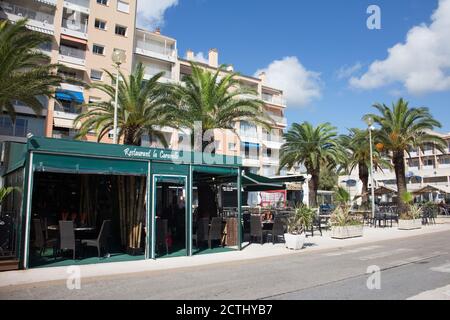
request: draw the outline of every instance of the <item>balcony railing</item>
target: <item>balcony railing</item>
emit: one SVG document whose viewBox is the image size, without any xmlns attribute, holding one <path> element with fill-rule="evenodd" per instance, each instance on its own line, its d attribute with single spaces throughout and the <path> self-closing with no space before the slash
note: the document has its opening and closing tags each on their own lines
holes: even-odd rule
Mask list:
<svg viewBox="0 0 450 320">
<path fill-rule="evenodd" d="M 63 19 L 62 22 L 62 27 L 72 31 L 83 33 L 87 33 L 88 24 L 85 22 L 77 21 L 69 19 Z"/>
<path fill-rule="evenodd" d="M 287 125 L 287 119 L 284 117 L 277 115 L 276 115 L 269 113 L 269 116 L 277 123 L 284 124 L 282 125 Z"/>
<path fill-rule="evenodd" d="M 162 55 L 174 57 L 176 56 L 176 50 L 170 46 L 168 46 L 163 43 L 157 41 L 149 40 L 137 40 L 136 45 L 137 48 L 140 49 L 157 53 Z"/>
<path fill-rule="evenodd" d="M 273 142 L 284 143 L 284 138 L 282 136 L 269 134 L 263 134 L 263 139 L 264 141 Z"/>
<path fill-rule="evenodd" d="M 265 94 L 263 92 L 262 96 L 262 100 L 269 103 L 279 105 L 285 106 L 286 104 L 286 100 L 280 96 L 277 96 Z"/>
<path fill-rule="evenodd" d="M 75 58 L 82 60 L 84 60 L 86 55 L 86 51 L 84 50 L 83 50 L 62 45 L 60 47 L 60 54 L 64 56 Z"/>
<path fill-rule="evenodd" d="M 47 24 L 53 25 L 54 21 L 54 16 L 46 13 L 29 8 L 22 7 L 17 5 L 6 2 L 2 2 L 0 5 L 4 12 L 15 15 L 19 17 L 28 18 L 28 19 L 37 21 L 42 23 Z"/>
<path fill-rule="evenodd" d="M 64 0 L 65 2 L 79 6 L 87 8 L 91 7 L 90 6 L 90 0 Z"/>
</svg>

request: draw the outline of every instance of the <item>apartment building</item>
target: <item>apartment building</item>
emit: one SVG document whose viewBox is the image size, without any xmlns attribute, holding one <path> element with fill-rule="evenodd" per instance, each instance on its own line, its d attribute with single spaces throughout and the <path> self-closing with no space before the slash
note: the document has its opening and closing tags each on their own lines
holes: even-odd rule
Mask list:
<svg viewBox="0 0 450 320">
<path fill-rule="evenodd" d="M 160 72 L 165 72 L 160 81 L 166 83 L 182 83 L 184 76 L 191 73 L 190 61 L 194 61 L 194 53 L 189 50 L 186 55 L 186 59 L 178 57 L 177 40 L 161 34 L 160 30 L 150 31 L 136 28 L 136 0 L 9 0 L 0 2 L 0 18 L 16 21 L 24 17 L 28 17 L 28 28 L 51 35 L 52 42 L 42 48 L 53 63 L 61 63 L 64 67 L 59 70 L 60 74 L 85 80 L 90 83 L 101 81 L 112 81 L 102 70 L 115 71 L 111 57 L 113 50 L 124 50 L 128 60 L 121 67 L 122 72 L 129 74 L 137 63 L 141 62 L 145 67 L 147 79 Z M 267 176 L 276 176 L 279 163 L 279 152 L 283 142 L 282 135 L 287 126 L 287 120 L 285 116 L 286 104 L 281 90 L 267 86 L 264 73 L 256 77 L 240 75 L 239 80 L 241 85 L 253 89 L 257 94 L 251 97 L 261 99 L 267 112 L 273 120 L 274 126 L 268 131 L 260 126 L 255 126 L 241 120 L 234 124 L 235 131 L 225 130 L 216 130 L 215 135 L 218 153 L 242 156 L 249 171 Z M 65 83 L 59 88 L 55 99 L 48 102 L 41 115 L 36 116 L 31 109 L 17 103 L 16 108 L 18 115 L 17 121 L 13 124 L 7 116 L 0 116 L 0 140 L 25 141 L 28 132 L 35 135 L 59 138 L 71 138 L 77 133 L 73 121 L 81 111 L 80 104 L 107 98 L 99 92 Z M 190 130 L 176 130 L 169 128 L 160 128 L 172 149 L 178 149 L 189 145 Z M 210 49 L 207 63 L 199 63 L 202 67 L 215 72 L 220 67 L 218 49 Z M 143 146 L 162 147 L 161 142 L 151 137 L 144 137 Z M 92 133 L 87 139 L 96 141 L 96 136 Z M 103 138 L 103 142 L 111 142 L 111 136 Z M 230 64 L 225 72 L 235 71 Z"/>
<path fill-rule="evenodd" d="M 405 161 L 406 175 L 408 186 L 408 191 L 414 192 L 418 192 L 428 186 L 430 191 L 423 195 L 426 200 L 436 200 L 436 196 L 440 195 L 442 198 L 446 193 L 448 199 L 450 196 L 450 133 L 444 134 L 436 132 L 431 133 L 442 138 L 447 142 L 447 147 L 444 153 L 438 150 L 434 144 L 427 144 L 422 148 L 410 149 L 409 154 L 405 152 Z M 395 171 L 385 168 L 383 171 L 379 170 L 374 173 L 375 187 L 385 186 L 390 190 L 396 191 L 396 180 Z M 348 176 L 341 176 L 339 180 L 342 186 L 348 187 L 353 196 L 361 193 L 361 183 L 358 178 L 357 169 Z M 353 182 L 348 185 L 347 181 Z"/>
<path fill-rule="evenodd" d="M 48 55 L 51 62 L 64 65 L 58 71 L 61 75 L 81 79 L 89 83 L 101 81 L 113 81 L 104 74 L 103 69 L 114 71 L 113 63 L 111 58 L 113 50 L 124 50 L 129 59 L 121 66 L 122 71 L 126 74 L 132 70 L 135 25 L 136 17 L 136 0 L 1 0 L 0 5 L 0 19 L 8 19 L 13 22 L 28 17 L 27 27 L 31 30 L 47 34 L 51 37 L 51 41 L 40 49 Z M 45 102 L 46 107 L 40 115 L 35 115 L 31 109 L 16 102 L 17 120 L 14 125 L 6 115 L 0 115 L 0 140 L 25 141 L 28 132 L 38 136 L 43 136 L 59 138 L 72 138 L 76 132 L 73 121 L 81 111 L 80 105 L 86 102 L 106 98 L 99 90 L 85 90 L 79 86 L 63 83 L 57 91 L 55 98 Z M 88 135 L 87 140 L 96 140 L 95 135 Z M 110 137 L 105 137 L 104 142 L 111 142 Z"/>
<path fill-rule="evenodd" d="M 273 120 L 273 126 L 269 133 L 261 126 L 256 126 L 240 120 L 234 124 L 234 132 L 230 130 L 215 130 L 216 152 L 231 155 L 241 155 L 245 166 L 249 171 L 267 176 L 276 176 L 279 163 L 279 151 L 283 142 L 282 135 L 287 125 L 287 120 L 284 115 L 286 107 L 286 103 L 281 90 L 268 86 L 265 81 L 265 75 L 261 74 L 258 78 L 243 75 L 239 75 L 238 79 L 241 85 L 252 89 L 256 94 L 245 98 L 256 98 L 264 101 L 266 111 Z M 177 54 L 177 40 L 161 35 L 159 29 L 154 32 L 137 29 L 135 43 L 135 63 L 141 62 L 145 67 L 147 79 L 158 73 L 165 72 L 160 81 L 167 83 L 182 83 L 185 76 L 191 74 L 191 61 L 194 61 L 194 53 L 189 49 L 186 54 L 186 58 L 179 58 Z M 160 128 L 171 148 L 178 149 L 189 145 L 189 130 L 176 130 L 169 128 Z M 217 71 L 220 65 L 219 60 L 219 53 L 217 49 L 210 49 L 207 63 L 197 63 L 202 67 L 213 72 Z M 144 140 L 144 145 L 150 146 L 161 147 L 161 142 L 157 140 L 152 141 L 148 138 Z M 230 64 L 224 72 L 233 72 L 233 68 Z"/>
</svg>

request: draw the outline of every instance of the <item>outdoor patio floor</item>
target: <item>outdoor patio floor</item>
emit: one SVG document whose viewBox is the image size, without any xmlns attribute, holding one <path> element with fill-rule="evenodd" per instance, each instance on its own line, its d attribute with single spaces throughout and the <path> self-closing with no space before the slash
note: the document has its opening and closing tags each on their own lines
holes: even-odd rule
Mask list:
<svg viewBox="0 0 450 320">
<path fill-rule="evenodd" d="M 119 252 L 111 253 L 109 257 L 92 257 L 82 258 L 74 260 L 69 257 L 62 257 L 58 256 L 55 261 L 52 255 L 53 253 L 52 249 L 47 249 L 44 253 L 42 257 L 35 256 L 31 258 L 30 264 L 31 268 L 58 267 L 77 265 L 86 265 L 118 262 L 137 261 L 146 259 L 144 255 L 138 255 L 134 256 Z M 221 253 L 233 251 L 237 249 L 226 247 L 215 247 L 213 248 L 202 248 L 200 249 L 194 248 L 193 255 L 201 255 Z M 165 259 L 166 258 L 172 258 L 186 256 L 186 250 L 184 249 L 170 251 L 169 254 L 165 255 L 157 256 L 157 258 Z"/>
</svg>

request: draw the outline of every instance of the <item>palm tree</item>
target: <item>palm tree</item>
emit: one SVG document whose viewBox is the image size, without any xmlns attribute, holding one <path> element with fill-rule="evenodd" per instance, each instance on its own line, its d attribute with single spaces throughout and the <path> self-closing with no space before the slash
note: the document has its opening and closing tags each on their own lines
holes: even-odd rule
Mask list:
<svg viewBox="0 0 450 320">
<path fill-rule="evenodd" d="M 223 129 L 234 130 L 234 121 L 246 121 L 252 124 L 263 124 L 266 128 L 271 121 L 267 115 L 263 108 L 263 102 L 257 99 L 256 96 L 256 91 L 241 86 L 239 82 L 237 73 L 226 71 L 223 66 L 213 73 L 200 67 L 193 63 L 191 63 L 192 74 L 185 76 L 183 80 L 184 84 L 174 86 L 171 95 L 171 100 L 170 107 L 173 113 L 177 115 L 177 123 L 181 126 L 194 130 L 196 123 L 201 122 L 202 128 L 202 139 L 208 130 L 219 129 Z M 215 139 L 212 136 L 210 141 L 204 141 L 200 144 L 195 144 L 195 139 L 190 140 L 193 146 L 195 151 L 202 152 Z M 251 96 L 253 94 L 255 98 L 241 98 L 244 96 Z"/>
<path fill-rule="evenodd" d="M 256 98 L 256 91 L 241 86 L 238 79 L 238 74 L 234 72 L 229 72 L 222 66 L 213 72 L 204 69 L 191 62 L 192 74 L 185 76 L 182 85 L 173 86 L 170 99 L 171 101 L 167 107 L 171 110 L 171 114 L 176 114 L 178 126 L 192 129 L 191 140 L 191 145 L 196 152 L 215 151 L 214 144 L 215 140 L 214 135 L 207 141 L 205 133 L 215 129 L 234 130 L 234 122 L 239 121 L 246 121 L 251 124 L 261 124 L 268 128 L 271 121 L 263 108 L 263 102 Z M 198 188 L 199 201 L 198 216 L 208 216 L 212 212 L 217 212 L 217 205 L 214 191 L 208 183 L 199 183 Z M 201 123 L 201 132 L 195 132 L 197 123 Z M 243 98 L 254 95 L 255 98 Z"/>
<path fill-rule="evenodd" d="M 355 128 L 349 129 L 349 135 L 341 135 L 340 140 L 341 145 L 345 150 L 346 155 L 343 159 L 343 163 L 341 163 L 347 172 L 351 172 L 358 167 L 358 172 L 359 178 L 362 182 L 362 204 L 367 206 L 368 202 L 368 189 L 369 169 L 371 164 L 370 155 L 369 135 L 367 131 Z M 374 170 L 379 170 L 383 171 L 383 167 L 390 167 L 390 163 L 382 158 L 378 150 L 374 149 L 373 152 L 373 158 Z"/>
<path fill-rule="evenodd" d="M 162 72 L 157 74 L 147 81 L 144 79 L 145 69 L 140 62 L 132 73 L 128 78 L 120 71 L 120 78 L 124 80 L 119 82 L 117 122 L 118 124 L 118 139 L 123 138 L 124 144 L 137 145 L 141 145 L 142 135 L 157 136 L 166 147 L 167 143 L 161 131 L 156 130 L 163 126 L 170 126 L 172 117 L 165 107 L 165 101 L 168 90 L 166 86 L 159 83 L 158 80 L 163 76 Z M 115 85 L 111 85 L 106 83 L 92 84 L 92 88 L 97 89 L 106 94 L 110 100 L 90 102 L 84 106 L 88 109 L 79 115 L 75 120 L 75 124 L 80 124 L 80 129 L 77 138 L 81 138 L 91 131 L 95 131 L 98 135 L 98 142 L 114 128 L 114 113 Z M 104 70 L 110 78 L 115 80 L 116 76 L 107 70 Z"/>
<path fill-rule="evenodd" d="M 310 194 L 309 204 L 314 208 L 317 204 L 317 192 L 321 170 L 321 166 L 337 164 L 342 153 L 336 138 L 337 136 L 336 128 L 329 123 L 324 123 L 315 127 L 307 121 L 301 124 L 294 123 L 287 133 L 284 134 L 285 142 L 281 149 L 280 158 L 280 168 L 291 168 L 297 164 L 303 163 L 307 171 L 311 176 L 309 183 Z"/>
<path fill-rule="evenodd" d="M 25 27 L 27 20 L 21 20 L 12 25 L 6 20 L 0 23 L 0 113 L 7 112 L 12 120 L 15 121 L 16 114 L 14 106 L 14 101 L 19 101 L 25 105 L 29 106 L 36 114 L 40 114 L 44 107 L 42 103 L 38 98 L 40 96 L 53 97 L 55 90 L 64 79 L 55 73 L 58 65 L 47 63 L 49 58 L 38 50 L 39 46 L 51 41 L 51 38 L 46 35 L 36 32 L 30 31 Z"/>
<path fill-rule="evenodd" d="M 157 81 L 164 73 L 159 73 L 147 81 L 144 78 L 144 67 L 140 62 L 132 74 L 127 77 L 121 72 L 118 93 L 118 139 L 122 138 L 125 144 L 141 146 L 142 135 L 147 134 L 157 136 L 163 144 L 167 145 L 163 135 L 157 128 L 171 125 L 171 116 L 165 108 L 164 100 L 167 98 L 168 88 Z M 141 242 L 142 223 L 146 205 L 145 196 L 146 181 L 145 177 L 117 176 L 114 180 L 117 186 L 120 218 L 120 227 L 122 244 L 132 254 L 139 250 Z M 114 128 L 114 115 L 115 85 L 102 83 L 93 85 L 92 88 L 100 90 L 108 96 L 110 100 L 89 103 L 85 105 L 86 110 L 75 119 L 75 124 L 80 124 L 80 130 L 76 138 L 82 138 L 90 131 L 96 131 L 99 141 Z M 104 70 L 112 80 L 117 81 L 116 77 L 108 71 Z"/>
<path fill-rule="evenodd" d="M 385 152 L 390 152 L 392 157 L 397 183 L 398 194 L 401 195 L 407 192 L 407 186 L 405 174 L 405 153 L 409 153 L 410 148 L 422 147 L 428 143 L 433 143 L 437 148 L 443 152 L 446 147 L 445 141 L 441 138 L 435 135 L 428 133 L 436 127 L 441 127 L 441 123 L 434 119 L 430 113 L 428 108 L 423 107 L 417 108 L 410 108 L 407 101 L 400 99 L 390 108 L 384 104 L 377 103 L 374 106 L 380 114 L 367 114 L 364 119 L 372 118 L 374 122 L 381 127 L 376 138 L 383 147 Z M 400 197 L 398 197 L 399 206 L 405 208 L 404 204 Z"/>
</svg>

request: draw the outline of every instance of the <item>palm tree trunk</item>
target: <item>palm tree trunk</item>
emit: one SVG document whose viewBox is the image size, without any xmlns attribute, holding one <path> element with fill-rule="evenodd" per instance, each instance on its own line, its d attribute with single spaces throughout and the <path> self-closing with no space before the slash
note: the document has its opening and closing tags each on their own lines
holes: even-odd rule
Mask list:
<svg viewBox="0 0 450 320">
<path fill-rule="evenodd" d="M 319 184 L 320 172 L 319 170 L 307 170 L 311 173 L 311 178 L 309 182 L 309 191 L 310 195 L 309 196 L 309 204 L 311 208 L 313 208 L 317 207 L 317 193 Z"/>
<path fill-rule="evenodd" d="M 364 207 L 368 207 L 368 198 L 369 200 L 368 193 L 368 187 L 369 171 L 367 167 L 364 163 L 359 163 L 358 168 L 359 174 L 359 178 L 362 182 L 362 206 Z"/>
<path fill-rule="evenodd" d="M 402 212 L 406 207 L 401 198 L 401 195 L 407 192 L 407 187 L 405 171 L 404 152 L 402 151 L 395 151 L 393 155 L 394 170 L 395 170 L 397 185 L 398 194 L 397 201 L 399 208 Z"/>
<path fill-rule="evenodd" d="M 211 185 L 207 183 L 202 182 L 197 185 L 198 195 L 198 217 L 201 218 L 208 217 L 208 218 L 217 216 L 218 209 L 218 205 L 216 199 L 216 193 Z M 208 145 L 213 142 L 202 141 L 202 145 L 201 150 L 194 150 L 197 152 L 203 152 Z M 201 136 L 204 137 L 204 131 Z"/>
</svg>

